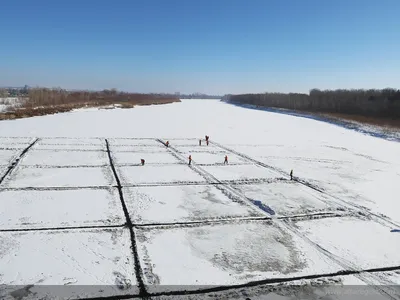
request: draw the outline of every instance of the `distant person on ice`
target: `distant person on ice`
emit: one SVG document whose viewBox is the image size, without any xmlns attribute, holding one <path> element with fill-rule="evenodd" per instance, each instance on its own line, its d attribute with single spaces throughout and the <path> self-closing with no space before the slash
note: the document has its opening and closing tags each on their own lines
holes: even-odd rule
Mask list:
<svg viewBox="0 0 400 300">
<path fill-rule="evenodd" d="M 228 156 L 226 155 L 225 157 L 224 164 L 228 164 Z"/>
<path fill-rule="evenodd" d="M 209 136 L 206 135 L 205 137 L 207 146 L 209 145 Z"/>
<path fill-rule="evenodd" d="M 201 142 L 202 142 L 200 138 L 199 140 L 199 146 L 201 146 Z"/>
<path fill-rule="evenodd" d="M 189 156 L 189 165 L 191 165 L 192 160 L 192 156 L 190 154 Z"/>
<path fill-rule="evenodd" d="M 293 170 L 291 170 L 290 175 L 290 179 L 293 180 Z"/>
<path fill-rule="evenodd" d="M 165 141 L 167 142 L 165 143 L 166 147 L 169 147 L 169 141 Z"/>
<path fill-rule="evenodd" d="M 145 160 L 143 159 L 141 159 L 141 165 L 144 166 L 145 162 Z"/>
</svg>

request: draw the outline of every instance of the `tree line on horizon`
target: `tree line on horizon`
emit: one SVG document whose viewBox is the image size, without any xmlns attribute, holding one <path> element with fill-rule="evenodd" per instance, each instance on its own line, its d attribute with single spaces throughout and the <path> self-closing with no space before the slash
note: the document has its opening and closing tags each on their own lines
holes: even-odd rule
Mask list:
<svg viewBox="0 0 400 300">
<path fill-rule="evenodd" d="M 100 105 L 104 104 L 119 103 L 144 104 L 152 104 L 179 101 L 178 98 L 163 94 L 146 94 L 122 92 L 115 89 L 107 89 L 100 91 L 70 91 L 59 88 L 30 88 L 26 96 L 26 99 L 24 103 L 24 107 L 52 106 L 83 103 L 95 103 Z"/>
<path fill-rule="evenodd" d="M 384 89 L 356 89 L 348 90 L 344 89 L 330 90 L 324 90 L 314 89 L 310 90 L 309 94 L 295 93 L 265 93 L 251 94 L 225 95 L 222 100 L 234 103 L 287 109 L 313 112 L 334 113 L 348 114 L 370 116 L 400 119 L 400 90 L 389 88 Z"/>
<path fill-rule="evenodd" d="M 130 93 L 128 92 L 124 94 L 141 94 L 154 95 L 158 97 L 169 98 L 200 99 L 198 98 L 205 99 L 219 99 L 223 96 L 219 95 L 214 95 L 199 93 L 183 94 L 185 93 Z M 6 87 L 0 88 L 0 98 L 13 97 L 28 97 L 30 90 L 34 89 L 42 89 L 45 87 L 29 87 L 27 84 L 23 87 Z M 71 93 L 74 92 L 83 92 L 83 91 L 91 93 L 95 93 L 104 92 L 109 94 L 109 90 L 117 93 L 123 93 L 114 88 L 110 89 L 105 89 L 102 91 L 84 90 L 80 89 L 73 90 L 63 89 L 58 87 L 56 88 L 47 88 L 47 90 L 60 90 Z"/>
</svg>

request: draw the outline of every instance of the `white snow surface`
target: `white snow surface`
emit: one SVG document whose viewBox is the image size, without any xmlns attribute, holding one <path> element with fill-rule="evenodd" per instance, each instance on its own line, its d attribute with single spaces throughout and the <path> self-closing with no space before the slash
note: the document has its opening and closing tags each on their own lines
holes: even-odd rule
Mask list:
<svg viewBox="0 0 400 300">
<path fill-rule="evenodd" d="M 95 167 L 73 168 L 48 168 L 26 167 L 20 166 L 13 170 L 13 172 L 6 179 L 3 183 L 3 187 L 16 188 L 25 188 L 32 187 L 36 188 L 43 187 L 82 187 L 105 186 L 115 185 L 115 179 L 112 174 L 110 167 Z"/>
<path fill-rule="evenodd" d="M 19 151 L 17 150 L 0 150 L 0 165 L 9 165 L 9 164 L 15 157 L 19 155 Z"/>
<path fill-rule="evenodd" d="M 117 169 L 119 173 L 120 178 L 123 185 L 150 184 L 157 184 L 159 183 L 164 184 L 176 182 L 207 182 L 204 178 L 189 168 L 185 165 L 145 165 L 143 166 L 118 166 Z"/>
<path fill-rule="evenodd" d="M 45 144 L 40 141 L 38 143 L 34 145 L 33 149 L 38 150 L 42 150 L 57 151 L 55 150 L 62 151 L 106 151 L 106 145 L 97 145 L 77 144 Z"/>
<path fill-rule="evenodd" d="M 384 226 L 374 221 L 362 220 L 349 217 L 331 218 L 308 221 L 301 221 L 297 223 L 301 233 L 320 246 L 347 263 L 355 266 L 355 268 L 366 269 L 395 266 L 400 265 L 400 258 L 398 252 L 400 248 L 400 240 L 399 233 L 391 232 L 392 228 Z"/>
<path fill-rule="evenodd" d="M 325 202 L 327 201 L 322 194 L 314 190 L 305 187 L 297 183 L 289 181 L 279 181 L 275 182 L 260 184 L 238 185 L 237 188 L 247 197 L 251 199 L 260 201 L 271 208 L 275 212 L 277 216 L 288 216 L 299 215 L 309 213 L 328 211 L 337 209 L 337 206 L 333 203 Z"/>
<path fill-rule="evenodd" d="M 130 138 L 123 138 L 115 139 L 109 138 L 108 141 L 110 145 L 111 146 L 115 147 L 122 146 L 129 146 L 133 148 L 140 147 L 138 148 L 146 147 L 150 147 L 165 148 L 161 142 L 154 139 L 150 137 L 140 139 Z M 160 138 L 158 136 L 154 135 L 154 137 Z M 132 135 L 126 135 L 128 136 L 126 137 L 130 136 Z M 111 137 L 113 136 L 115 135 L 111 135 Z"/>
<path fill-rule="evenodd" d="M 265 168 L 254 165 L 228 165 L 221 166 L 204 166 L 203 169 L 211 174 L 221 180 L 236 180 L 257 179 L 274 178 L 281 177 L 280 174 L 271 171 Z"/>
<path fill-rule="evenodd" d="M 151 164 L 176 164 L 180 162 L 179 160 L 168 152 L 162 153 L 164 152 L 153 153 L 149 153 L 144 151 L 142 152 L 113 152 L 112 156 L 116 164 L 135 164 L 140 165 L 141 159 L 145 159 L 146 165 Z"/>
<path fill-rule="evenodd" d="M 186 155 L 184 156 L 192 155 L 193 162 L 197 164 L 202 164 L 223 165 L 224 163 L 225 155 L 228 155 L 228 165 L 231 164 L 235 165 L 236 164 L 245 164 L 246 160 L 234 154 L 232 154 L 225 152 L 214 153 L 210 152 L 194 152 L 188 151 L 182 153 Z"/>
<path fill-rule="evenodd" d="M 84 109 L 67 113 L 0 122 L 0 178 L 15 159 L 35 137 L 40 138 L 0 185 L 0 284 L 118 284 L 128 289 L 117 290 L 115 294 L 132 293 L 127 287 L 137 288 L 130 237 L 128 229 L 53 229 L 61 227 L 109 225 L 122 225 L 126 221 L 106 150 L 107 138 L 128 211 L 133 223 L 142 224 L 135 229 L 140 261 L 148 289 L 180 289 L 179 284 L 189 284 L 188 289 L 207 284 L 225 285 L 245 283 L 250 281 L 335 272 L 348 267 L 354 269 L 390 267 L 399 265 L 400 233 L 393 229 L 400 230 L 400 143 L 366 135 L 334 125 L 309 119 L 234 106 L 215 100 L 186 100 L 180 103 L 110 110 Z M 384 217 L 389 225 L 381 225 L 382 217 L 326 217 L 284 223 L 274 217 L 269 221 L 254 221 L 237 219 L 269 215 L 246 200 L 245 196 L 270 207 L 279 217 L 335 210 L 340 204 Z M 399 284 L 399 272 L 393 271 L 375 275 L 369 282 L 380 284 Z M 364 276 L 341 276 L 344 285 L 365 283 Z M 321 192 L 288 180 L 291 168 L 295 176 L 305 181 Z M 209 220 L 219 223 L 209 224 L 166 225 L 162 223 L 200 222 Z M 186 160 L 190 153 L 193 158 L 193 168 L 175 157 L 175 152 Z M 288 295 L 268 293 L 272 298 L 249 298 L 254 299 L 286 299 Z M 33 229 L 48 227 L 43 231 L 9 232 L 8 229 Z M 239 183 L 215 183 L 212 175 L 218 180 L 244 180 Z M 239 153 L 272 167 L 262 167 Z M 296 227 L 299 234 L 286 229 L 283 224 Z M 171 149 L 167 148 L 157 140 L 170 141 Z M 204 143 L 204 135 L 210 135 L 210 146 Z M 229 157 L 229 165 L 222 165 L 225 154 Z M 138 166 L 141 157 L 146 160 L 146 166 Z M 91 295 L 105 295 L 96 289 Z M 197 145 L 201 137 L 203 141 L 202 146 Z"/>
<path fill-rule="evenodd" d="M 124 190 L 125 200 L 132 219 L 135 223 L 169 223 L 189 221 L 210 220 L 216 220 L 222 218 L 259 216 L 264 216 L 254 208 L 239 200 L 230 198 L 215 186 L 209 185 L 201 185 L 199 186 L 169 186 L 126 188 Z"/>
<path fill-rule="evenodd" d="M 83 166 L 103 166 L 109 164 L 109 160 L 106 152 L 102 151 L 67 151 L 59 150 L 55 151 L 51 150 L 38 150 L 34 149 L 34 150 L 29 151 L 21 162 L 20 166 Z"/>
<path fill-rule="evenodd" d="M 138 232 L 139 240 L 138 248 L 142 262 L 146 269 L 145 279 L 148 284 L 153 284 L 155 290 L 180 288 L 167 285 L 190 285 L 194 288 L 198 285 L 227 285 L 247 282 L 265 278 L 276 278 L 315 274 L 315 272 L 327 273 L 339 271 L 341 268 L 316 251 L 298 237 L 275 225 L 248 222 L 234 225 L 230 224 L 185 228 L 155 229 L 143 229 Z"/>
<path fill-rule="evenodd" d="M 73 190 L 22 191 L 14 190 L 6 190 L 0 191 L 0 229 L 48 228 L 84 226 L 109 225 L 117 225 L 125 223 L 125 218 L 121 209 L 121 204 L 116 190 L 112 189 L 77 189 Z"/>
<path fill-rule="evenodd" d="M 9 232 L 0 234 L 0 276 L 2 284 L 11 285 L 24 285 L 28 282 L 32 284 L 47 285 L 97 285 L 97 290 L 93 291 L 91 296 L 100 294 L 105 285 L 131 284 L 135 288 L 136 281 L 131 254 L 129 232 L 125 229 L 110 229 L 101 231 L 95 230 L 82 230 L 39 232 Z"/>
<path fill-rule="evenodd" d="M 105 143 L 104 139 L 96 138 L 83 138 L 63 137 L 51 137 L 47 138 L 45 137 L 40 140 L 38 144 L 57 145 L 89 145 L 89 146 L 93 145 L 97 145 L 102 146 L 100 145 L 105 145 Z"/>
</svg>

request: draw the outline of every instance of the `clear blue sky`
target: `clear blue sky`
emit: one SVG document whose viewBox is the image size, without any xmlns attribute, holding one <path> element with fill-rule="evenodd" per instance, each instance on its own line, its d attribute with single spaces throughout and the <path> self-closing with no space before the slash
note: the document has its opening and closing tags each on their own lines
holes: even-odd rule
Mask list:
<svg viewBox="0 0 400 300">
<path fill-rule="evenodd" d="M 99 89 L 114 87 L 121 90 L 143 92 L 203 92 L 213 94 L 252 92 L 307 92 L 312 88 L 380 88 L 389 87 L 400 88 L 400 0 L 176 0 L 96 0 L 1 0 L 0 5 L 0 86 L 38 85 L 52 87 Z"/>
</svg>

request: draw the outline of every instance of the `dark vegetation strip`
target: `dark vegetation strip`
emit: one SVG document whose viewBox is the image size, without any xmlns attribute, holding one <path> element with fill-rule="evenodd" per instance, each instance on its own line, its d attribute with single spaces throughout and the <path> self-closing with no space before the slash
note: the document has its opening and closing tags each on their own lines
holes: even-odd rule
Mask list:
<svg viewBox="0 0 400 300">
<path fill-rule="evenodd" d="M 359 115 L 386 118 L 400 120 L 400 90 L 388 88 L 380 90 L 374 89 L 366 90 L 360 89 L 346 90 L 342 89 L 334 90 L 322 90 L 314 89 L 310 90 L 309 94 L 301 93 L 271 93 L 253 94 L 227 95 L 222 98 L 225 101 L 229 101 L 235 103 L 256 105 L 266 107 L 280 108 L 313 112 L 336 113 Z"/>
<path fill-rule="evenodd" d="M 90 107 L 97 107 L 112 108 L 117 104 L 119 108 L 132 108 L 138 105 L 156 105 L 176 102 L 180 102 L 180 99 L 169 95 L 155 94 L 145 94 L 120 92 L 116 90 L 90 91 L 69 91 L 62 89 L 34 88 L 29 90 L 27 96 L 20 100 L 21 106 L 17 107 L 5 112 L 0 113 L 0 120 L 15 119 L 52 114 L 66 112 L 79 108 Z"/>
</svg>

